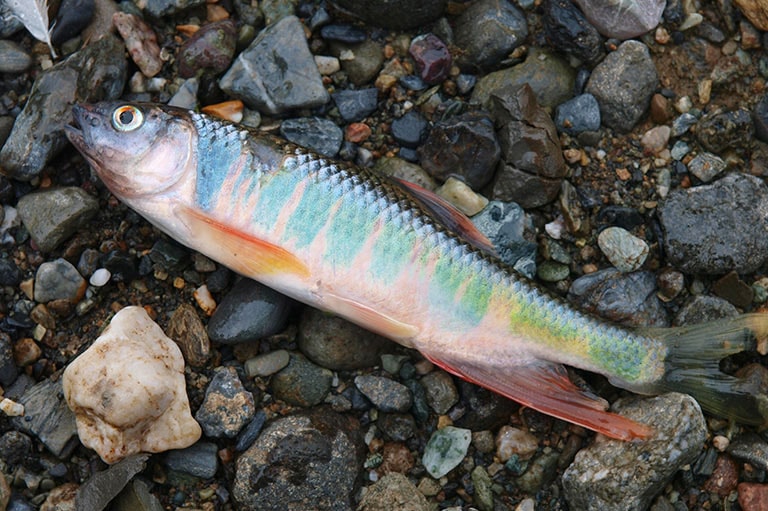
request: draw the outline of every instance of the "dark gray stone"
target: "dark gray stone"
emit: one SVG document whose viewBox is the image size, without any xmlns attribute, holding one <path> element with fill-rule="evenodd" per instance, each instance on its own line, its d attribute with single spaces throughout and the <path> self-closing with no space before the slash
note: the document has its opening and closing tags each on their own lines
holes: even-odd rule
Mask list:
<svg viewBox="0 0 768 511">
<path fill-rule="evenodd" d="M 340 115 L 345 122 L 356 122 L 361 120 L 376 110 L 378 98 L 378 89 L 374 88 L 367 88 L 359 90 L 343 90 L 333 94 L 332 98 L 338 109 Z"/>
<path fill-rule="evenodd" d="M 61 380 L 54 381 L 50 379 L 46 379 L 29 388 L 17 401 L 24 406 L 25 412 L 23 417 L 14 417 L 11 421 L 15 428 L 23 432 L 35 435 L 46 447 L 53 454 L 59 458 L 65 458 L 74 448 L 77 444 L 77 431 L 75 417 L 64 400 Z"/>
<path fill-rule="evenodd" d="M 127 75 L 127 66 L 124 43 L 114 36 L 108 35 L 77 52 L 65 60 L 38 75 L 23 110 L 16 120 L 10 136 L 0 152 L 0 172 L 17 180 L 28 181 L 39 175 L 45 166 L 67 143 L 63 128 L 72 121 L 72 105 L 79 103 L 90 103 L 119 97 L 124 88 Z"/>
<path fill-rule="evenodd" d="M 14 362 L 12 345 L 10 336 L 6 333 L 0 331 L 0 385 L 7 387 L 15 380 L 18 374 L 18 370 Z"/>
<path fill-rule="evenodd" d="M 738 316 L 739 312 L 737 308 L 725 299 L 712 296 L 701 295 L 697 295 L 684 304 L 677 313 L 673 321 L 674 326 L 682 326 L 699 324 L 726 318 L 730 318 Z"/>
<path fill-rule="evenodd" d="M 513 3 L 507 0 L 481 0 L 471 4 L 456 20 L 454 32 L 455 43 L 462 51 L 457 59 L 457 63 L 465 70 L 487 69 L 499 65 L 513 50 L 524 42 L 528 35 L 528 28 L 525 16 Z"/>
<path fill-rule="evenodd" d="M 391 125 L 391 132 L 394 139 L 400 144 L 409 148 L 417 148 L 426 137 L 428 132 L 428 123 L 421 114 L 415 111 L 410 111 L 401 117 L 394 120 Z"/>
<path fill-rule="evenodd" d="M 664 249 L 670 263 L 686 273 L 723 274 L 733 270 L 739 273 L 752 273 L 768 261 L 768 189 L 761 179 L 741 173 L 732 173 L 713 184 L 672 191 L 658 209 L 659 216 L 664 235 Z"/>
<path fill-rule="evenodd" d="M 542 19 L 547 40 L 551 44 L 557 49 L 582 61 L 590 66 L 594 65 L 602 59 L 605 54 L 602 38 L 596 28 L 589 22 L 581 11 L 575 6 L 571 0 L 546 0 L 543 5 L 544 11 Z"/>
<path fill-rule="evenodd" d="M 293 300 L 255 281 L 244 278 L 237 282 L 221 301 L 207 325 L 208 334 L 211 340 L 225 344 L 234 344 L 257 340 L 282 331 L 285 327 L 288 316 L 293 306 Z"/>
<path fill-rule="evenodd" d="M 235 478 L 232 494 L 240 509 L 244 511 L 283 511 L 287 509 L 313 509 L 319 511 L 351 511 L 354 507 L 354 498 L 359 484 L 358 471 L 363 465 L 366 450 L 356 420 L 333 412 L 325 407 L 307 412 L 280 418 L 269 424 L 251 447 L 237 459 Z"/>
<path fill-rule="evenodd" d="M 88 283 L 82 277 L 74 266 L 63 258 L 59 258 L 53 261 L 42 263 L 37 271 L 35 278 L 34 292 L 35 300 L 40 303 L 46 303 L 53 300 L 66 300 L 76 304 L 83 297 Z"/>
<path fill-rule="evenodd" d="M 271 114 L 278 114 L 288 110 L 321 106 L 328 102 L 329 96 L 324 86 L 313 57 L 309 50 L 303 27 L 296 16 L 288 16 L 266 27 L 257 37 L 246 50 L 242 52 L 219 82 L 221 88 L 227 93 L 244 101 L 249 107 Z"/>
<path fill-rule="evenodd" d="M 426 2 L 419 0 L 386 0 L 368 1 L 346 0 L 334 0 L 333 3 L 357 17 L 371 24 L 391 29 L 403 30 L 426 25 L 438 19 L 445 9 L 448 0 L 437 0 Z"/>
<path fill-rule="evenodd" d="M 234 367 L 219 367 L 214 370 L 213 377 L 206 390 L 204 399 L 195 416 L 206 436 L 213 438 L 234 438 L 247 423 L 253 418 L 255 411 L 254 396 L 245 389 Z"/>
<path fill-rule="evenodd" d="M 81 188 L 77 187 L 66 187 L 49 189 L 25 195 L 18 202 L 19 217 L 42 252 L 50 252 L 89 222 L 96 214 L 99 208 L 98 201 Z"/>
<path fill-rule="evenodd" d="M 710 114 L 698 121 L 696 128 L 696 137 L 704 148 L 714 153 L 720 153 L 727 149 L 746 149 L 752 142 L 754 131 L 754 124 L 751 113 L 745 108 L 735 110 Z"/>
<path fill-rule="evenodd" d="M 344 138 L 342 130 L 334 122 L 323 118 L 313 117 L 311 118 L 303 118 L 289 119 L 282 122 L 280 128 L 281 135 L 288 140 L 296 144 L 313 150 L 321 155 L 328 157 L 335 157 L 338 153 Z"/>
<path fill-rule="evenodd" d="M 517 203 L 509 202 L 491 201 L 483 210 L 471 219 L 474 224 L 493 244 L 500 259 L 523 275 L 532 279 L 536 272 L 536 262 L 537 244 L 526 239 L 524 235 L 526 231 L 533 232 L 533 224 L 524 211 Z"/>
<path fill-rule="evenodd" d="M 0 40 L 0 73 L 10 73 L 17 74 L 26 71 L 33 63 L 32 57 L 19 45 L 12 41 L 4 40 Z"/>
<path fill-rule="evenodd" d="M 65 42 L 81 33 L 89 24 L 94 15 L 95 5 L 95 0 L 62 0 L 51 30 L 51 39 L 54 45 L 58 45 Z"/>
<path fill-rule="evenodd" d="M 380 410 L 384 412 L 405 412 L 409 410 L 414 402 L 411 393 L 407 387 L 391 379 L 384 377 L 372 375 L 363 375 L 355 378 L 354 382 L 357 388 Z"/>
<path fill-rule="evenodd" d="M 85 509 L 97 511 L 103 510 L 125 487 L 134 476 L 146 468 L 146 463 L 150 455 L 145 453 L 130 456 L 102 471 L 94 474 L 84 483 L 78 489 L 75 501 L 75 509 Z"/>
<path fill-rule="evenodd" d="M 655 28 L 659 22 L 667 2 L 663 0 L 635 0 L 628 2 L 617 2 L 613 0 L 574 0 L 592 24 L 605 36 L 624 40 L 639 36 Z"/>
<path fill-rule="evenodd" d="M 601 119 L 599 106 L 596 99 L 590 94 L 582 94 L 558 106 L 555 115 L 555 124 L 558 130 L 573 135 L 577 135 L 582 132 L 587 131 L 596 131 L 600 129 Z"/>
<path fill-rule="evenodd" d="M 621 132 L 629 132 L 649 108 L 651 98 L 659 84 L 658 75 L 647 46 L 638 41 L 630 40 L 621 44 L 616 51 L 608 54 L 602 62 L 595 67 L 586 86 L 586 91 L 594 96 L 600 106 L 602 122 L 607 126 Z"/>
<path fill-rule="evenodd" d="M 274 397 L 293 405 L 307 407 L 317 405 L 323 401 L 330 390 L 333 376 L 329 370 L 315 365 L 299 354 L 293 354 L 288 366 L 272 377 L 271 383 Z"/>
<path fill-rule="evenodd" d="M 177 13 L 189 8 L 205 4 L 205 0 L 145 0 L 143 9 L 150 15 L 155 18 L 159 18 Z"/>
<path fill-rule="evenodd" d="M 170 469 L 182 472 L 203 479 L 209 479 L 215 476 L 218 466 L 218 445 L 208 442 L 198 442 L 187 448 L 169 451 L 165 454 L 164 463 Z"/>
</svg>

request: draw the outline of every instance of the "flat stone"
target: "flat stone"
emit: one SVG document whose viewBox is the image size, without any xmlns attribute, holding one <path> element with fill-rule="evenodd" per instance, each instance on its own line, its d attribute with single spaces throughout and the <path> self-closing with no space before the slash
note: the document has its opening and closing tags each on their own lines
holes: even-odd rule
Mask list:
<svg viewBox="0 0 768 511">
<path fill-rule="evenodd" d="M 344 137 L 341 129 L 334 122 L 323 118 L 313 117 L 311 118 L 298 118 L 285 120 L 281 123 L 280 132 L 283 137 L 296 144 L 311 149 L 324 156 L 329 157 L 333 157 L 337 155 L 341 146 Z"/>
<path fill-rule="evenodd" d="M 422 462 L 427 471 L 433 478 L 438 479 L 442 477 L 459 465 L 466 455 L 471 441 L 471 431 L 466 429 L 447 426 L 434 432 L 425 447 Z"/>
<path fill-rule="evenodd" d="M 605 0 L 574 0 L 589 21 L 596 27 L 599 32 L 608 37 L 624 40 L 639 36 L 655 28 L 660 21 L 667 1 L 661 0 L 635 0 L 625 1 Z"/>
<path fill-rule="evenodd" d="M 106 508 L 109 504 L 125 487 L 134 476 L 146 468 L 146 463 L 150 455 L 143 453 L 128 457 L 104 470 L 94 474 L 84 483 L 79 487 L 75 501 L 76 509 L 82 509 L 101 510 Z"/>
<path fill-rule="evenodd" d="M 55 381 L 47 379 L 38 383 L 26 391 L 17 401 L 24 406 L 24 417 L 13 417 L 11 420 L 15 428 L 23 432 L 35 435 L 46 447 L 53 454 L 59 458 L 65 458 L 74 448 L 77 444 L 77 429 L 74 415 L 63 398 L 62 379 Z"/>
<path fill-rule="evenodd" d="M 95 216 L 99 209 L 98 201 L 81 188 L 77 187 L 66 187 L 49 189 L 25 195 L 18 201 L 18 211 L 20 218 L 41 251 L 46 252 L 52 251 L 76 232 L 82 228 Z"/>
<path fill-rule="evenodd" d="M 384 412 L 405 412 L 409 410 L 413 403 L 413 397 L 407 387 L 391 379 L 385 377 L 370 375 L 365 375 L 361 376 L 357 376 L 354 381 L 357 388 L 379 409 Z"/>
<path fill-rule="evenodd" d="M 430 511 L 432 507 L 427 499 L 414 484 L 410 482 L 406 476 L 397 472 L 392 472 L 385 475 L 378 481 L 367 488 L 362 500 L 358 506 L 356 511 L 373 511 L 392 510 L 396 509 L 402 511 Z"/>
<path fill-rule="evenodd" d="M 465 70 L 474 71 L 481 69 L 487 69 L 497 65 L 526 40 L 528 33 L 528 28 L 525 16 L 522 11 L 511 2 L 495 0 L 481 0 L 470 4 L 468 8 L 456 19 L 454 33 L 455 43 L 461 50 L 457 62 Z"/>
<path fill-rule="evenodd" d="M 246 424 L 250 422 L 255 412 L 255 406 L 253 394 L 245 389 L 234 367 L 219 367 L 214 370 L 213 377 L 207 388 L 203 401 L 195 416 L 207 437 L 215 438 L 234 438 Z"/>
<path fill-rule="evenodd" d="M 76 304 L 84 295 L 88 284 L 82 277 L 74 266 L 63 258 L 59 259 L 41 264 L 36 273 L 34 291 L 35 300 L 40 303 L 45 303 L 55 300 L 65 300 Z"/>
<path fill-rule="evenodd" d="M 625 229 L 618 227 L 609 227 L 600 232 L 598 239 L 598 245 L 603 253 L 613 266 L 623 272 L 631 272 L 641 268 L 649 253 L 649 247 L 646 241 L 633 235 Z"/>
<path fill-rule="evenodd" d="M 215 443 L 207 442 L 198 442 L 184 449 L 173 450 L 166 453 L 164 457 L 164 463 L 170 469 L 188 474 L 203 479 L 210 479 L 215 476 L 218 466 L 218 447 Z"/>
</svg>

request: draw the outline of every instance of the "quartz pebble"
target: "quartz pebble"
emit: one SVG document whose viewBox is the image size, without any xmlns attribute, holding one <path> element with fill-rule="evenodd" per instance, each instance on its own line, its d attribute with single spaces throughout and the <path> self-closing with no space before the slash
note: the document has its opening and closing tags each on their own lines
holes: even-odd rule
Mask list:
<svg viewBox="0 0 768 511">
<path fill-rule="evenodd" d="M 436 190 L 436 194 L 445 199 L 467 216 L 474 216 L 485 208 L 489 203 L 488 199 L 479 194 L 475 193 L 469 186 L 462 181 L 454 177 L 450 177 L 445 183 Z"/>
<path fill-rule="evenodd" d="M 527 431 L 509 426 L 502 426 L 497 435 L 496 440 L 496 455 L 502 462 L 506 462 L 514 456 L 521 460 L 525 460 L 529 459 L 534 455 L 538 448 L 538 439 L 534 435 Z"/>
<path fill-rule="evenodd" d="M 434 478 L 438 479 L 442 477 L 459 465 L 466 455 L 471 441 L 471 430 L 448 426 L 434 432 L 430 438 L 424 450 L 422 462 L 428 473 Z"/>
<path fill-rule="evenodd" d="M 111 272 L 104 268 L 100 268 L 94 271 L 89 280 L 90 284 L 96 287 L 101 287 L 107 284 L 107 283 L 111 277 Z"/>
<path fill-rule="evenodd" d="M 186 447 L 197 441 L 201 434 L 200 426 L 192 419 L 186 392 L 184 374 L 184 361 L 180 350 L 149 317 L 143 308 L 131 306 L 123 309 L 114 316 L 108 327 L 89 349 L 75 359 L 66 369 L 62 378 L 64 395 L 69 406 L 75 412 L 80 440 L 87 447 L 94 449 L 106 463 L 114 463 L 132 454 L 140 452 L 158 452 Z"/>
<path fill-rule="evenodd" d="M 143 74 L 147 77 L 153 77 L 159 73 L 164 65 L 160 57 L 160 49 L 157 43 L 157 37 L 153 30 L 140 17 L 124 12 L 118 12 L 113 15 L 114 24 L 124 41 L 131 57 Z"/>
<path fill-rule="evenodd" d="M 598 244 L 603 253 L 616 268 L 623 272 L 630 272 L 639 269 L 643 264 L 649 253 L 649 246 L 645 241 L 633 235 L 626 230 L 620 227 L 609 227 L 602 231 L 598 237 Z"/>
</svg>

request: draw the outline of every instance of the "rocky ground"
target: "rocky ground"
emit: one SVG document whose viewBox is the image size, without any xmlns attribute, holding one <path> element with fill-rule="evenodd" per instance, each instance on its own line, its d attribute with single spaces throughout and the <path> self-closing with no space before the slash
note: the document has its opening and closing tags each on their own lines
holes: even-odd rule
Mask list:
<svg viewBox="0 0 768 511">
<path fill-rule="evenodd" d="M 535 412 L 450 376 L 418 355 L 332 316 L 302 306 L 174 243 L 113 197 L 63 136 L 74 103 L 114 98 L 154 101 L 207 111 L 289 139 L 316 151 L 414 181 L 456 203 L 492 241 L 507 264 L 582 308 L 628 326 L 686 325 L 765 309 L 768 298 L 768 145 L 766 6 L 760 3 L 636 1 L 621 12 L 601 1 L 556 1 L 378 2 L 150 0 L 146 1 L 64 0 L 50 5 L 55 56 L 10 15 L 10 1 L 0 2 L 0 361 L 0 510 L 77 509 L 355 509 L 604 510 L 767 509 L 768 438 L 760 429 L 702 414 L 694 400 L 678 393 L 643 399 L 610 386 L 603 377 L 573 370 L 571 377 L 604 397 L 625 415 L 653 425 L 659 436 L 644 444 L 613 441 Z M 63 395 L 62 371 L 92 344 L 116 313 L 138 304 L 182 350 L 187 396 L 204 436 L 190 448 L 132 457 L 110 466 L 81 444 Z M 765 356 L 749 351 L 724 360 L 722 369 L 767 385 Z M 129 367 L 145 353 L 115 362 Z"/>
</svg>

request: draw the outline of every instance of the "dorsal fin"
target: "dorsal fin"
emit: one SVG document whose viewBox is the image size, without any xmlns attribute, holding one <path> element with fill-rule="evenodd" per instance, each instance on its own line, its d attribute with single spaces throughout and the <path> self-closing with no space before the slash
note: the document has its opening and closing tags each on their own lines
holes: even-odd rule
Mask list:
<svg viewBox="0 0 768 511">
<path fill-rule="evenodd" d="M 470 219 L 454 206 L 438 195 L 418 185 L 399 178 L 394 178 L 396 182 L 409 191 L 414 198 L 430 213 L 447 228 L 475 247 L 497 257 L 495 249 L 492 243 L 484 234 L 480 232 Z"/>
</svg>

